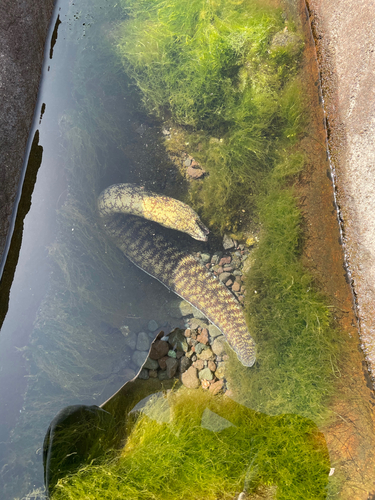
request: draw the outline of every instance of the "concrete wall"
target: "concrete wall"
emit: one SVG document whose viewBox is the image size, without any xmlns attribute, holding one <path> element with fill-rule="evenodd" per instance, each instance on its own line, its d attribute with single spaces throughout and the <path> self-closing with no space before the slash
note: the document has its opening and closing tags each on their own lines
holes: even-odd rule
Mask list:
<svg viewBox="0 0 375 500">
<path fill-rule="evenodd" d="M 317 46 L 328 125 L 329 137 L 329 145 L 336 174 L 337 198 L 343 223 L 345 248 L 355 290 L 362 345 L 374 379 L 375 373 L 375 177 L 375 0 L 307 0 L 313 30 Z"/>
<path fill-rule="evenodd" d="M 2 255 L 18 186 L 29 132 L 31 126 L 37 95 L 41 73 L 45 43 L 54 3 L 54 0 L 1 0 L 0 5 L 0 141 L 0 255 Z"/>
</svg>

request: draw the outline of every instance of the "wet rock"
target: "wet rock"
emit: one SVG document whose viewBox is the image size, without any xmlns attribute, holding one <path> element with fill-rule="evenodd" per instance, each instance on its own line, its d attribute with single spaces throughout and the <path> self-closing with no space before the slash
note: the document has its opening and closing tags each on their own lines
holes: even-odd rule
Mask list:
<svg viewBox="0 0 375 500">
<path fill-rule="evenodd" d="M 217 337 L 222 336 L 222 332 L 214 325 L 209 325 L 208 328 L 209 333 L 211 338 L 213 339 Z"/>
<path fill-rule="evenodd" d="M 224 272 L 219 275 L 219 280 L 223 282 L 225 285 L 226 283 L 229 279 L 230 279 L 231 275 L 230 273 Z"/>
<path fill-rule="evenodd" d="M 233 284 L 232 289 L 235 292 L 239 292 L 241 288 L 241 286 L 236 280 Z"/>
<path fill-rule="evenodd" d="M 213 375 L 209 368 L 204 368 L 203 370 L 199 371 L 199 379 L 202 380 L 211 380 L 213 379 Z"/>
<path fill-rule="evenodd" d="M 203 360 L 208 360 L 213 359 L 213 353 L 211 349 L 209 348 L 208 348 L 198 353 L 197 354 L 198 359 Z"/>
<path fill-rule="evenodd" d="M 191 366 L 183 373 L 182 372 L 181 380 L 184 386 L 188 388 L 194 389 L 199 387 L 200 384 L 199 379 L 197 375 L 197 370 L 195 367 Z"/>
<path fill-rule="evenodd" d="M 193 318 L 189 320 L 190 329 L 192 330 L 196 330 L 199 327 L 205 327 L 208 323 L 209 322 L 205 319 L 203 319 Z"/>
<path fill-rule="evenodd" d="M 209 349 L 207 348 L 209 347 L 204 344 L 198 342 L 195 346 L 195 353 L 198 354 L 199 354 L 204 350 Z"/>
<path fill-rule="evenodd" d="M 149 378 L 149 371 L 146 369 L 144 368 L 143 367 L 138 375 L 138 378 L 144 380 L 150 379 Z"/>
<path fill-rule="evenodd" d="M 201 319 L 206 319 L 206 317 L 202 312 L 195 308 L 193 308 L 193 314 L 194 318 Z"/>
<path fill-rule="evenodd" d="M 204 253 L 202 254 L 201 255 L 201 259 L 204 264 L 206 264 L 210 262 L 211 258 L 210 254 Z"/>
<path fill-rule="evenodd" d="M 177 350 L 186 352 L 188 350 L 188 346 L 185 335 L 183 331 L 178 329 L 174 329 L 169 336 L 169 344 L 172 348 Z"/>
<path fill-rule="evenodd" d="M 180 372 L 183 373 L 191 366 L 191 360 L 187 357 L 185 356 L 181 358 L 180 363 Z"/>
<path fill-rule="evenodd" d="M 217 368 L 215 372 L 215 374 L 216 378 L 221 379 L 223 379 L 225 375 L 225 364 L 226 363 L 222 362 L 220 363 L 219 363 Z"/>
<path fill-rule="evenodd" d="M 132 360 L 133 362 L 137 367 L 141 367 L 144 363 L 147 358 L 148 351 L 141 351 L 135 350 L 132 356 Z"/>
<path fill-rule="evenodd" d="M 158 325 L 156 321 L 154 320 L 150 320 L 148 323 L 148 330 L 151 332 L 153 332 L 157 330 L 158 329 Z"/>
<path fill-rule="evenodd" d="M 205 328 L 203 328 L 201 334 L 200 333 L 197 337 L 197 340 L 199 343 L 207 345 L 209 340 L 208 337 L 208 330 Z"/>
<path fill-rule="evenodd" d="M 232 239 L 229 235 L 224 235 L 223 242 L 223 248 L 226 250 L 233 248 L 234 248 L 235 245 L 233 240 Z"/>
<path fill-rule="evenodd" d="M 190 167 L 192 163 L 192 159 L 188 158 L 184 161 L 184 166 L 186 167 Z"/>
<path fill-rule="evenodd" d="M 186 329 L 184 333 L 184 334 L 186 338 L 190 338 L 191 336 L 191 329 Z"/>
<path fill-rule="evenodd" d="M 166 361 L 166 370 L 167 376 L 169 379 L 174 377 L 177 371 L 178 366 L 179 364 L 177 359 L 172 358 L 168 358 Z"/>
<path fill-rule="evenodd" d="M 216 372 L 217 368 L 217 367 L 214 361 L 210 360 L 209 360 L 207 364 L 207 366 L 212 372 Z"/>
<path fill-rule="evenodd" d="M 132 380 L 136 375 L 136 371 L 130 368 L 125 368 L 123 372 L 122 373 L 122 377 L 126 380 Z"/>
<path fill-rule="evenodd" d="M 205 170 L 199 168 L 195 168 L 191 166 L 190 165 L 187 169 L 187 174 L 193 179 L 198 179 L 204 176 L 206 172 Z"/>
<path fill-rule="evenodd" d="M 137 337 L 136 349 L 140 351 L 148 351 L 150 346 L 150 339 L 147 333 L 143 332 L 140 332 Z"/>
<path fill-rule="evenodd" d="M 301 38 L 295 32 L 289 32 L 286 28 L 284 30 L 275 34 L 272 40 L 270 49 L 271 51 L 275 50 L 280 47 L 288 47 L 291 51 L 293 55 L 297 55 L 303 46 L 303 42 Z"/>
<path fill-rule="evenodd" d="M 169 358 L 167 357 L 169 356 L 164 356 L 158 360 L 158 364 L 161 370 L 166 370 L 167 363 L 166 365 L 166 363 Z"/>
<path fill-rule="evenodd" d="M 211 346 L 211 348 L 214 354 L 221 356 L 221 355 L 225 354 L 225 349 L 226 351 L 227 344 L 224 337 L 223 336 L 215 339 Z"/>
<path fill-rule="evenodd" d="M 152 378 L 157 378 L 158 376 L 158 371 L 156 370 L 149 370 L 149 377 Z"/>
<path fill-rule="evenodd" d="M 225 284 L 227 287 L 231 287 L 234 282 L 232 279 L 230 279 L 226 281 Z"/>
<path fill-rule="evenodd" d="M 169 350 L 167 356 L 167 357 L 176 359 L 177 357 L 177 355 L 175 351 L 173 350 Z"/>
<path fill-rule="evenodd" d="M 158 379 L 161 380 L 167 380 L 168 378 L 166 371 L 165 370 L 163 371 L 158 371 Z"/>
<path fill-rule="evenodd" d="M 204 367 L 204 361 L 199 359 L 193 363 L 193 366 L 199 371 L 203 369 Z"/>
<path fill-rule="evenodd" d="M 212 383 L 209 388 L 209 391 L 214 395 L 218 394 L 223 388 L 224 386 L 224 379 L 223 381 L 222 379 Z"/>
<path fill-rule="evenodd" d="M 120 329 L 125 339 L 125 345 L 129 347 L 133 351 L 136 347 L 137 339 L 137 335 L 133 332 L 131 332 L 127 326 L 124 326 L 120 328 Z"/>
<path fill-rule="evenodd" d="M 152 359 L 157 360 L 168 354 L 169 348 L 168 342 L 161 340 L 157 340 L 152 344 L 151 349 L 149 356 Z"/>
<path fill-rule="evenodd" d="M 159 364 L 158 361 L 152 359 L 148 357 L 144 365 L 144 368 L 146 368 L 150 370 L 156 370 L 159 368 Z"/>
<path fill-rule="evenodd" d="M 232 257 L 230 256 L 225 256 L 220 259 L 219 264 L 220 266 L 224 266 L 230 264 L 232 261 Z"/>
</svg>

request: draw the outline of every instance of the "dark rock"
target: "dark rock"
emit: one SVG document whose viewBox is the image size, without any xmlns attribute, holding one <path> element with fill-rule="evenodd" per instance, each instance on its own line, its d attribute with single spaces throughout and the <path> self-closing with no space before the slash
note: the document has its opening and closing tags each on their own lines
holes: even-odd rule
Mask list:
<svg viewBox="0 0 375 500">
<path fill-rule="evenodd" d="M 185 356 L 181 358 L 180 363 L 180 372 L 183 373 L 191 366 L 191 360 L 187 357 Z"/>
<path fill-rule="evenodd" d="M 167 365 L 166 363 L 168 359 L 171 359 L 167 357 L 169 356 L 164 356 L 158 360 L 159 367 L 163 370 L 165 370 Z"/>
<path fill-rule="evenodd" d="M 157 340 L 152 344 L 151 349 L 149 356 L 152 360 L 153 359 L 157 360 L 168 354 L 169 348 L 168 342 L 161 340 Z"/>
<path fill-rule="evenodd" d="M 177 370 L 179 363 L 177 359 L 173 358 L 168 358 L 166 361 L 166 368 L 167 376 L 169 379 L 174 377 L 177 371 Z"/>
<path fill-rule="evenodd" d="M 144 380 L 150 379 L 149 378 L 149 371 L 146 369 L 144 368 L 143 367 L 138 375 L 138 378 Z"/>
</svg>

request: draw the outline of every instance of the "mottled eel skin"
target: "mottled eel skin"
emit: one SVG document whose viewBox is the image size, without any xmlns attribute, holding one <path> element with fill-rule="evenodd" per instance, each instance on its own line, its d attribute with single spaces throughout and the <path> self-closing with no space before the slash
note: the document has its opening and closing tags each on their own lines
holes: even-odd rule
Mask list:
<svg viewBox="0 0 375 500">
<path fill-rule="evenodd" d="M 242 309 L 235 297 L 226 287 L 192 256 L 177 249 L 161 235 L 155 232 L 155 225 L 144 219 L 152 220 L 162 225 L 185 232 L 196 239 L 206 241 L 208 232 L 196 213 L 187 205 L 175 199 L 149 192 L 134 184 L 116 184 L 105 189 L 98 198 L 98 211 L 103 220 L 105 230 L 130 261 L 145 272 L 158 280 L 168 288 L 202 312 L 224 335 L 244 366 L 252 366 L 255 361 L 255 343 L 248 330 Z"/>
</svg>

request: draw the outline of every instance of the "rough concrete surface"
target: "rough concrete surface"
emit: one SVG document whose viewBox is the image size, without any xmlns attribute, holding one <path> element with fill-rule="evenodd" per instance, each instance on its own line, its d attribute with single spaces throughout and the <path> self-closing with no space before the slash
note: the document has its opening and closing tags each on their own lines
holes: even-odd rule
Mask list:
<svg viewBox="0 0 375 500">
<path fill-rule="evenodd" d="M 0 101 L 1 105 L 0 122 L 0 257 L 3 252 L 19 181 L 28 137 L 31 126 L 41 74 L 45 42 L 49 24 L 53 9 L 54 0 L 0 0 Z"/>
<path fill-rule="evenodd" d="M 360 326 L 360 336 L 369 366 L 375 377 L 375 177 L 375 0 L 307 0 L 318 52 L 329 135 L 329 145 L 336 174 L 337 199 L 343 223 L 345 249 L 352 277 Z"/>
</svg>

